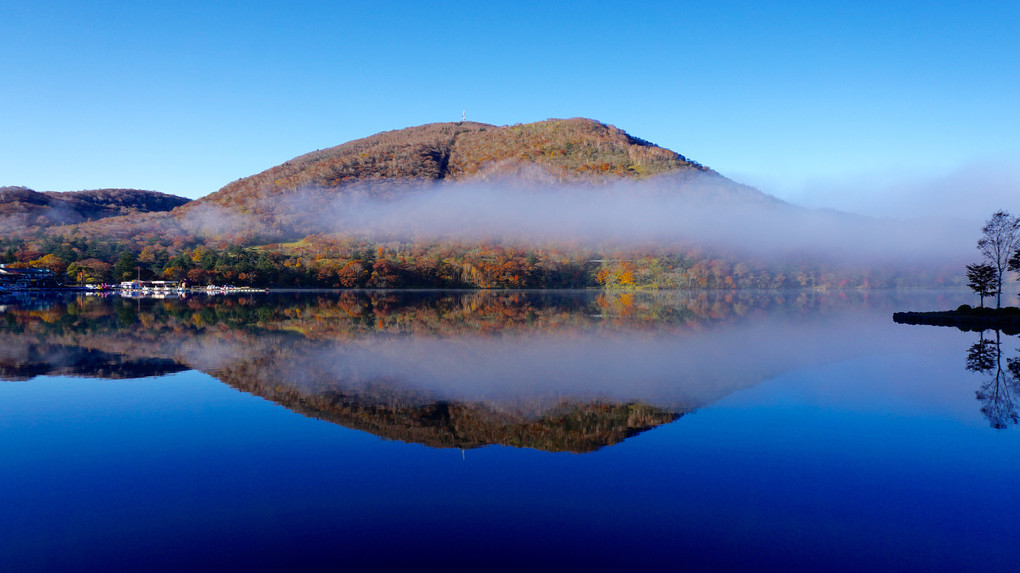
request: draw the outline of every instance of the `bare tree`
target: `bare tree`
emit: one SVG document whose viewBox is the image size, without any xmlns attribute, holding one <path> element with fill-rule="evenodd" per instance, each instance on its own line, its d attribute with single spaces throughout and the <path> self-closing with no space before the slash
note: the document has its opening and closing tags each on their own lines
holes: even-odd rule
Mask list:
<svg viewBox="0 0 1020 573">
<path fill-rule="evenodd" d="M 1010 258 L 1020 246 L 1020 218 L 1011 215 L 1006 211 L 999 210 L 986 223 L 982 230 L 983 237 L 977 242 L 977 247 L 996 271 L 996 308 L 1001 308 L 1002 275 L 1008 268 Z"/>
</svg>

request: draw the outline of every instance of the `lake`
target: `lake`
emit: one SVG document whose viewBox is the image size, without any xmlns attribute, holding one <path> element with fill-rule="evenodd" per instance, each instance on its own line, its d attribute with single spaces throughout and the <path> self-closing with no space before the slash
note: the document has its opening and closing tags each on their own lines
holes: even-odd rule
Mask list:
<svg viewBox="0 0 1020 573">
<path fill-rule="evenodd" d="M 976 300 L 963 290 L 918 291 L 518 292 L 346 291 L 155 299 L 19 293 L 0 296 L 0 568 L 7 571 L 379 569 L 507 570 L 684 568 L 698 570 L 1014 570 L 1020 510 L 1020 339 L 1004 334 L 892 323 L 895 310 L 945 310 Z"/>
</svg>

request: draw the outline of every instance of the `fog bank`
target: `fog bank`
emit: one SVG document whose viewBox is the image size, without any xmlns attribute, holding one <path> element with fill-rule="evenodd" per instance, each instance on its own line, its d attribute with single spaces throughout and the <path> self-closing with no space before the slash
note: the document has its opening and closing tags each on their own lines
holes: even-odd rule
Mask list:
<svg viewBox="0 0 1020 573">
<path fill-rule="evenodd" d="M 721 184 L 719 177 L 703 177 L 676 182 L 620 183 L 607 186 L 586 185 L 530 186 L 511 182 L 425 185 L 392 197 L 378 198 L 367 193 L 349 192 L 338 195 L 318 190 L 305 190 L 287 199 L 284 209 L 300 219 L 303 230 L 319 232 L 350 232 L 378 237 L 419 238 L 496 239 L 529 242 L 579 241 L 597 246 L 609 244 L 681 244 L 726 250 L 738 254 L 769 258 L 803 256 L 830 258 L 856 263 L 941 263 L 972 260 L 980 222 L 957 218 L 916 217 L 907 212 L 898 217 L 867 217 L 827 210 L 801 208 L 736 184 Z"/>
</svg>

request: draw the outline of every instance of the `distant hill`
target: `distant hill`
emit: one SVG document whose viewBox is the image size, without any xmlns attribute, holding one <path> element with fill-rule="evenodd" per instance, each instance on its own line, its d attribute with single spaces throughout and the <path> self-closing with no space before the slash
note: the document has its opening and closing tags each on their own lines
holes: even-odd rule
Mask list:
<svg viewBox="0 0 1020 573">
<path fill-rule="evenodd" d="M 46 227 L 73 224 L 132 214 L 169 211 L 190 201 L 185 198 L 157 192 L 132 189 L 105 189 L 68 192 L 38 192 L 25 187 L 6 186 L 0 188 L 0 229 L 7 232 L 36 227 Z"/>
</svg>

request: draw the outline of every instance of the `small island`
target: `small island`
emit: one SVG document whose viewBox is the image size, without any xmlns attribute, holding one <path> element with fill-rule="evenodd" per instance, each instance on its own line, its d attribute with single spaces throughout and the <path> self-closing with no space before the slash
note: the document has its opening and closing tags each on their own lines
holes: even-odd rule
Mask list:
<svg viewBox="0 0 1020 573">
<path fill-rule="evenodd" d="M 893 314 L 893 321 L 901 324 L 947 326 L 956 327 L 965 331 L 999 330 L 1005 334 L 1010 335 L 1020 334 L 1020 308 L 1015 307 L 995 308 L 974 308 L 968 305 L 962 305 L 955 310 L 924 312 L 897 312 Z"/>
<path fill-rule="evenodd" d="M 959 306 L 956 310 L 927 312 L 899 312 L 892 314 L 895 323 L 946 326 L 953 326 L 966 331 L 998 330 L 1009 335 L 1020 334 L 1020 307 L 1001 307 L 1003 276 L 1006 271 L 1020 271 L 1020 218 L 1012 215 L 1006 211 L 996 211 L 982 229 L 982 236 L 976 244 L 985 261 L 967 266 L 968 286 L 979 296 L 980 305 L 977 309 L 965 304 Z M 995 297 L 996 308 L 984 308 L 985 297 Z"/>
</svg>

